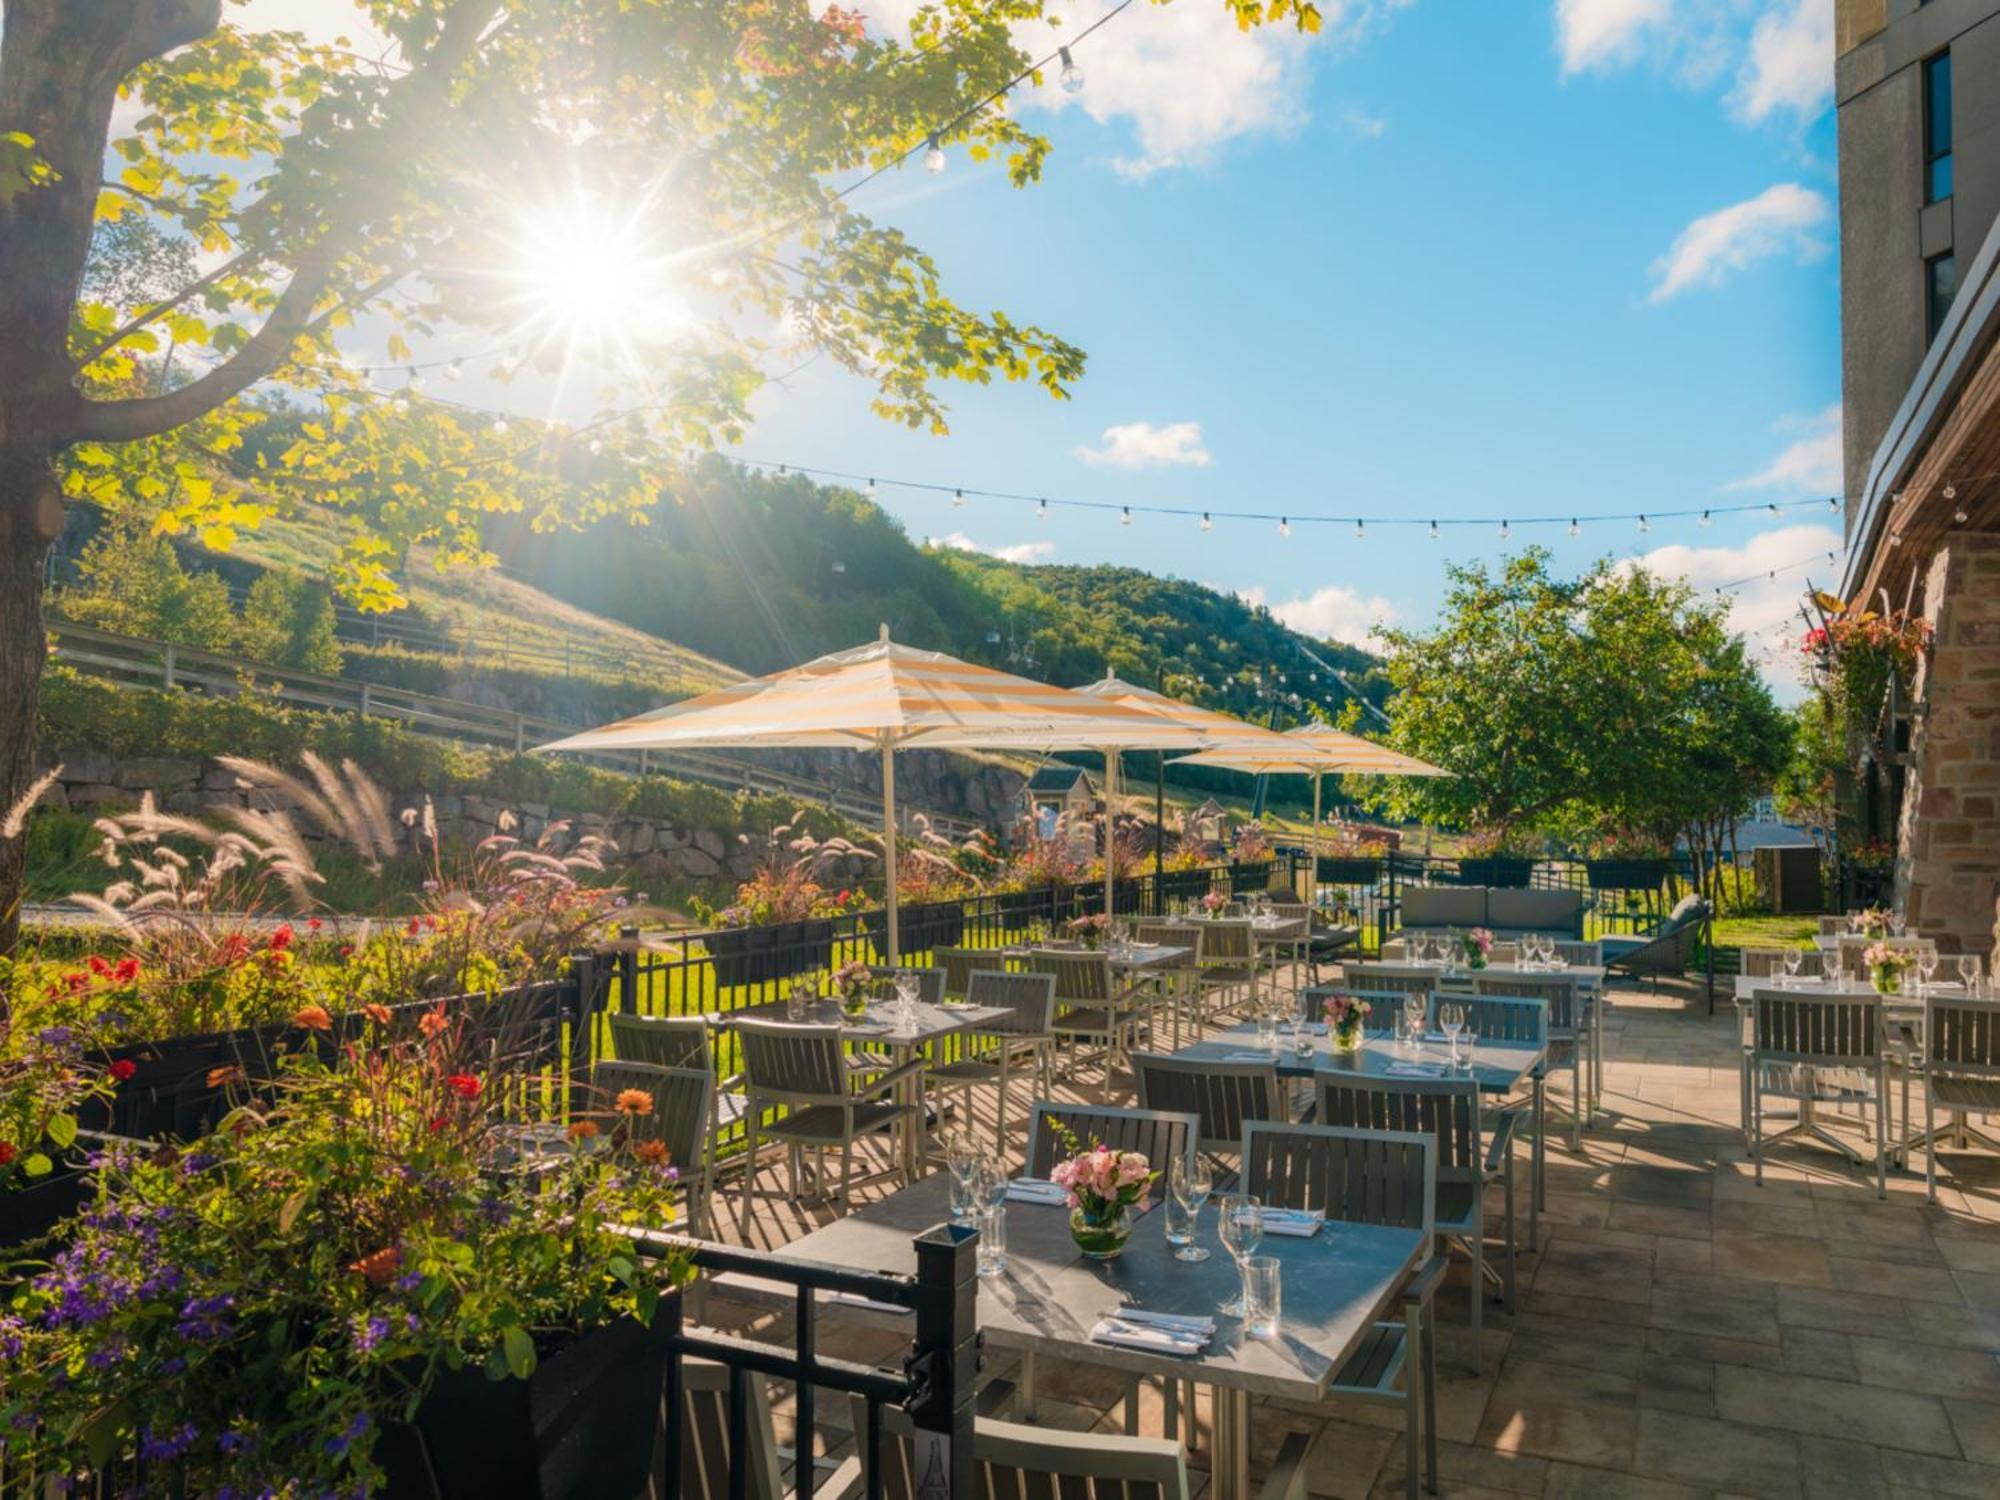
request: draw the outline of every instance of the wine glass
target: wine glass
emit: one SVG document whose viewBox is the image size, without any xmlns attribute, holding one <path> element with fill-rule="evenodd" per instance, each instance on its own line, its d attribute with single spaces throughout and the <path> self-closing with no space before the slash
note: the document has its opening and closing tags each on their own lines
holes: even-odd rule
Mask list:
<svg viewBox="0 0 2000 1500">
<path fill-rule="evenodd" d="M 1403 1009 L 1409 1042 L 1413 1050 L 1421 1041 L 1424 1033 L 1428 1007 L 1426 996 L 1418 991 L 1405 994 L 1403 1001 Z"/>
<path fill-rule="evenodd" d="M 1200 1213 L 1213 1191 L 1213 1175 L 1208 1161 L 1197 1153 L 1191 1162 L 1185 1154 L 1175 1154 L 1169 1170 L 1168 1190 L 1185 1214 L 1190 1227 L 1188 1243 L 1175 1251 L 1176 1259 L 1189 1262 L 1199 1262 L 1209 1258 L 1209 1252 L 1197 1243 Z"/>
<path fill-rule="evenodd" d="M 981 1168 L 986 1160 L 984 1154 L 965 1132 L 957 1131 L 948 1136 L 945 1143 L 945 1158 L 951 1180 L 952 1217 L 956 1222 L 970 1223 L 976 1215 L 976 1189 Z"/>
<path fill-rule="evenodd" d="M 1796 980 L 1800 972 L 1804 956 L 1800 949 L 1790 948 L 1783 953 L 1782 962 L 1788 985 Z"/>
<path fill-rule="evenodd" d="M 1451 1058 L 1455 1064 L 1459 1054 L 1459 1035 L 1465 1028 L 1466 1012 L 1463 1003 L 1455 1001 L 1440 1002 L 1438 1009 L 1439 1026 L 1446 1038 Z"/>
<path fill-rule="evenodd" d="M 1828 985 L 1837 986 L 1842 982 L 1842 959 L 1838 947 L 1823 950 L 1821 954 L 1823 976 Z"/>
<path fill-rule="evenodd" d="M 1009 1177 L 1003 1161 L 996 1157 L 982 1155 L 973 1180 L 977 1203 L 988 1213 L 1002 1208 L 1006 1202 L 1009 1185 Z"/>
<path fill-rule="evenodd" d="M 1958 974 L 1968 996 L 1976 996 L 1979 986 L 1981 967 L 1980 957 L 1973 954 L 1962 954 L 1957 957 L 1956 964 Z"/>
<path fill-rule="evenodd" d="M 1238 1294 L 1217 1309 L 1226 1316 L 1242 1318 L 1246 1310 L 1241 1281 L 1243 1260 L 1257 1251 L 1263 1239 L 1264 1223 L 1261 1200 L 1254 1196 L 1243 1194 L 1226 1194 L 1219 1201 L 1219 1236 L 1225 1249 L 1236 1263 L 1239 1276 Z"/>
<path fill-rule="evenodd" d="M 1939 956 L 1933 947 L 1920 950 L 1917 957 L 1917 965 L 1920 976 L 1919 994 L 1927 994 L 1939 964 Z"/>
<path fill-rule="evenodd" d="M 1907 925 L 1907 917 L 1901 910 L 1890 912 L 1888 919 L 1888 923 L 1891 934 L 1895 937 L 1900 938 L 1904 935 Z"/>
</svg>

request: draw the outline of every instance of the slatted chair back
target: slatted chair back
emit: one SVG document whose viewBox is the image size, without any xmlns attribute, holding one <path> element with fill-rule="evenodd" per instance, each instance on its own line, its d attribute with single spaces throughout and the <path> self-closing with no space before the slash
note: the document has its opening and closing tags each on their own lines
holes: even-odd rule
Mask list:
<svg viewBox="0 0 2000 1500">
<path fill-rule="evenodd" d="M 1548 1035 L 1559 1036 L 1577 1031 L 1582 1023 L 1580 982 L 1575 978 L 1552 973 L 1547 975 L 1473 976 L 1473 990 L 1476 995 L 1490 995 L 1508 998 L 1541 1000 L 1546 1006 Z"/>
<path fill-rule="evenodd" d="M 608 1019 L 613 1050 L 618 1060 L 645 1063 L 660 1067 L 709 1069 L 713 1065 L 709 1025 L 700 1017 L 651 1017 L 613 1013 Z"/>
<path fill-rule="evenodd" d="M 1002 957 L 997 951 L 958 947 L 938 947 L 932 951 L 933 964 L 944 972 L 943 988 L 946 995 L 962 998 L 966 993 L 971 974 L 978 970 L 1002 968 Z"/>
<path fill-rule="evenodd" d="M 1879 943 L 1893 950 L 1916 954 L 1936 951 L 1936 940 L 1914 936 L 1871 938 L 1861 934 L 1842 934 L 1837 940 L 1842 966 L 1850 973 L 1858 973 L 1865 969 L 1864 955 L 1869 948 Z"/>
<path fill-rule="evenodd" d="M 975 1424 L 973 1494 L 1007 1500 L 1188 1500 L 1189 1482 L 1182 1448 L 1176 1440 L 1097 1433 L 1075 1433 L 981 1418 Z M 887 1408 L 882 1412 L 881 1493 L 885 1500 L 917 1500 L 922 1491 L 910 1418 L 899 1409 Z M 855 1430 L 865 1432 L 866 1406 L 855 1398 Z"/>
<path fill-rule="evenodd" d="M 1324 1021 L 1325 1001 L 1333 994 L 1343 993 L 1368 1002 L 1371 1008 L 1370 1029 L 1391 1030 L 1406 1001 L 1414 993 L 1424 1001 L 1424 1024 L 1429 1027 L 1435 1010 L 1436 992 L 1367 989 L 1344 986 L 1321 986 L 1302 991 L 1302 1019 L 1309 1021 Z"/>
<path fill-rule="evenodd" d="M 1553 954 L 1565 964 L 1590 967 L 1601 967 L 1603 963 L 1602 944 L 1596 941 L 1584 941 L 1572 939 L 1556 939 L 1552 946 Z"/>
<path fill-rule="evenodd" d="M 946 971 L 940 967 L 874 966 L 870 969 L 872 990 L 877 998 L 887 999 L 896 996 L 898 981 L 906 977 L 914 977 L 918 984 L 918 999 L 921 1004 L 937 1005 L 944 999 L 946 992 Z"/>
<path fill-rule="evenodd" d="M 713 1074 L 704 1069 L 661 1067 L 619 1060 L 602 1062 L 593 1070 L 588 1115 L 608 1128 L 613 1120 L 627 1120 L 635 1140 L 659 1140 L 666 1146 L 670 1161 L 685 1172 L 693 1172 L 703 1161 L 715 1087 Z M 649 1111 L 620 1110 L 620 1095 L 633 1090 L 646 1094 L 652 1103 Z"/>
<path fill-rule="evenodd" d="M 1421 1229 L 1429 1246 L 1435 1225 L 1435 1143 L 1427 1136 L 1406 1132 L 1364 1130 L 1315 1124 L 1253 1122 L 1246 1125 L 1241 1148 L 1241 1177 L 1245 1190 L 1269 1206 L 1323 1212 L 1329 1220 Z"/>
<path fill-rule="evenodd" d="M 1282 1121 L 1290 1117 L 1275 1062 L 1227 1062 L 1136 1052 L 1130 1055 L 1141 1108 L 1195 1115 L 1198 1120 L 1198 1149 L 1211 1153 L 1232 1154 L 1239 1150 L 1245 1123 L 1254 1120 Z"/>
<path fill-rule="evenodd" d="M 1818 935 L 1822 937 L 1836 937 L 1847 934 L 1851 929 L 1851 925 L 1846 915 L 1834 914 L 1823 914 L 1818 917 Z"/>
<path fill-rule="evenodd" d="M 969 1005 L 998 1008 L 1006 1012 L 1004 1016 L 982 1021 L 977 1028 L 981 1033 L 999 1035 L 1047 1035 L 1053 1027 L 1056 1001 L 1054 976 L 1042 973 L 1021 973 L 977 969 L 970 977 L 965 997 Z"/>
<path fill-rule="evenodd" d="M 837 1026 L 767 1020 L 743 1020 L 735 1026 L 747 1093 L 769 1103 L 804 1103 L 847 1095 L 847 1069 L 842 1056 L 840 1031 Z"/>
<path fill-rule="evenodd" d="M 1882 1004 L 1880 996 L 1852 994 L 1831 995 L 1760 989 L 1753 991 L 1753 1049 L 1762 1061 L 1829 1066 L 1873 1064 L 1882 1054 Z"/>
<path fill-rule="evenodd" d="M 1443 972 L 1434 968 L 1383 964 L 1347 963 L 1343 968 L 1344 979 L 1354 992 L 1367 991 L 1371 993 L 1422 994 L 1427 997 L 1439 987 Z"/>
<path fill-rule="evenodd" d="M 1499 966 L 1511 966 L 1519 963 L 1521 956 L 1518 942 L 1501 940 L 1492 942 L 1487 953 L 1488 963 Z"/>
<path fill-rule="evenodd" d="M 1741 950 L 1739 972 L 1746 977 L 1761 978 L 1772 978 L 1785 972 L 1785 958 L 1788 952 L 1797 951 L 1780 947 L 1747 947 Z"/>
<path fill-rule="evenodd" d="M 1220 919 L 1203 923 L 1202 961 L 1206 964 L 1238 966 L 1254 962 L 1255 952 L 1254 928 L 1248 920 Z"/>
<path fill-rule="evenodd" d="M 773 1416 L 761 1375 L 748 1371 L 739 1371 L 741 1397 L 747 1404 L 743 1427 L 746 1452 L 740 1455 L 731 1453 L 731 1368 L 715 1362 L 688 1358 L 682 1362 L 682 1419 L 679 1497 L 683 1500 L 730 1500 L 732 1459 L 741 1463 L 748 1482 L 745 1492 L 749 1500 L 783 1500 L 785 1493 L 773 1430 Z"/>
<path fill-rule="evenodd" d="M 1481 1041 L 1519 1043 L 1539 1048 L 1546 1046 L 1548 1037 L 1548 1006 L 1544 1000 L 1523 996 L 1476 993 L 1464 1003 L 1467 1029 Z"/>
<path fill-rule="evenodd" d="M 1926 997 L 1924 1035 L 1926 1071 L 1963 1076 L 2000 1077 L 2000 1001 L 1932 994 Z"/>
<path fill-rule="evenodd" d="M 1058 1004 L 1081 1008 L 1102 1008 L 1112 1004 L 1113 994 L 1109 956 L 1101 952 L 1053 949 L 1036 949 L 1029 954 L 1031 972 L 1049 975 L 1054 979 Z"/>
<path fill-rule="evenodd" d="M 1441 1183 L 1481 1180 L 1481 1103 L 1477 1080 L 1470 1078 L 1434 1079 L 1370 1078 L 1342 1073 L 1317 1074 L 1317 1119 L 1320 1124 L 1369 1131 L 1391 1131 L 1418 1134 L 1436 1142 L 1434 1179 Z"/>
<path fill-rule="evenodd" d="M 1051 1124 L 1052 1118 L 1085 1146 L 1096 1141 L 1118 1152 L 1137 1151 L 1163 1173 L 1177 1154 L 1192 1164 L 1200 1122 L 1193 1114 L 1070 1103 L 1039 1099 L 1032 1106 L 1024 1171 L 1030 1176 L 1046 1178 L 1067 1149 Z"/>
<path fill-rule="evenodd" d="M 1182 961 L 1183 966 L 1197 966 L 1202 962 L 1204 951 L 1204 930 L 1207 924 L 1196 922 L 1140 921 L 1133 928 L 1134 941 L 1143 945 L 1156 945 L 1189 949 L 1189 957 Z"/>
</svg>

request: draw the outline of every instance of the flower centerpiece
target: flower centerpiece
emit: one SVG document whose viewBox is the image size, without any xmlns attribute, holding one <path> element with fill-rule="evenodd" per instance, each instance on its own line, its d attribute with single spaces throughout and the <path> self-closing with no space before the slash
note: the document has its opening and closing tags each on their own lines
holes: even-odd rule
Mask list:
<svg viewBox="0 0 2000 1500">
<path fill-rule="evenodd" d="M 215 1133 L 184 1147 L 115 1148 L 99 1159 L 97 1200 L 68 1226 L 54 1256 L 9 1267 L 16 1290 L 0 1321 L 10 1467 L 64 1476 L 134 1453 L 175 1491 L 210 1496 L 423 1493 L 424 1458 L 459 1475 L 540 1461 L 531 1408 L 630 1477 L 614 1493 L 642 1488 L 654 1436 L 648 1413 L 610 1413 L 606 1377 L 643 1389 L 649 1362 L 664 1376 L 664 1352 L 646 1326 L 689 1271 L 684 1258 L 639 1255 L 633 1233 L 665 1229 L 677 1194 L 675 1170 L 645 1128 L 652 1102 L 643 1095 L 562 1128 L 510 1124 L 523 1092 L 482 1033 L 441 1008 L 398 1016 L 373 1002 L 354 1041 L 332 1061 L 310 1046 L 287 1054 L 273 1092 L 235 1110 Z M 501 1170 L 524 1130 L 539 1130 L 534 1172 Z"/>
<path fill-rule="evenodd" d="M 1855 933 L 1873 939 L 1883 939 L 1888 934 L 1891 918 L 1887 911 L 1877 907 L 1870 907 L 1849 915 L 1850 926 Z"/>
<path fill-rule="evenodd" d="M 1492 930 L 1479 926 L 1461 935 L 1459 941 L 1461 953 L 1467 969 L 1482 970 L 1487 967 L 1494 940 Z"/>
<path fill-rule="evenodd" d="M 1229 905 L 1231 898 L 1228 893 L 1218 890 L 1211 890 L 1199 898 L 1198 906 L 1204 914 L 1212 918 L 1217 916 Z"/>
<path fill-rule="evenodd" d="M 1324 1014 L 1335 1050 L 1347 1052 L 1358 1051 L 1362 1043 L 1365 1023 L 1371 1013 L 1371 1006 L 1367 1001 L 1346 993 L 1337 993 L 1328 997 L 1325 1003 Z"/>
<path fill-rule="evenodd" d="M 1065 929 L 1069 936 L 1077 941 L 1086 949 L 1097 950 L 1106 942 L 1112 929 L 1111 919 L 1102 912 L 1075 917 L 1068 922 Z"/>
<path fill-rule="evenodd" d="M 1863 952 L 1863 962 L 1878 993 L 1885 996 L 1901 993 L 1904 973 L 1912 966 L 1914 956 L 1909 949 L 1892 946 L 1883 941 L 1876 941 Z"/>
<path fill-rule="evenodd" d="M 833 971 L 829 977 L 829 992 L 837 999 L 842 1015 L 851 1020 L 858 1020 L 865 1014 L 874 976 L 868 964 L 854 959 Z"/>
<path fill-rule="evenodd" d="M 1069 1156 L 1053 1168 L 1050 1179 L 1068 1193 L 1071 1234 L 1080 1251 L 1089 1259 L 1114 1260 L 1123 1250 L 1131 1230 L 1130 1215 L 1135 1206 L 1142 1212 L 1151 1186 L 1158 1176 L 1143 1153 L 1114 1151 L 1095 1139 L 1087 1149 L 1059 1120 L 1049 1116 L 1049 1123 Z"/>
</svg>

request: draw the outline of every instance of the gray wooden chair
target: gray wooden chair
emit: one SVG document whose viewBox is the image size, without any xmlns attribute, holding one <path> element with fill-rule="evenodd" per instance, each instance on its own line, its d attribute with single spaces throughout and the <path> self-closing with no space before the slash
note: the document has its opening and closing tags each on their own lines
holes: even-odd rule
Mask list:
<svg viewBox="0 0 2000 1500">
<path fill-rule="evenodd" d="M 1581 1132 L 1590 1117 L 1596 1084 L 1587 1070 L 1595 1053 L 1591 1013 L 1586 1007 L 1578 979 L 1553 973 L 1544 975 L 1474 976 L 1473 988 L 1476 995 L 1541 1001 L 1546 1009 L 1546 1058 L 1542 1072 L 1545 1077 L 1567 1071 L 1572 1082 L 1569 1106 L 1571 1147 L 1576 1153 L 1582 1150 Z"/>
<path fill-rule="evenodd" d="M 926 1072 L 926 1085 L 933 1090 L 963 1089 L 968 1096 L 977 1087 L 993 1087 L 996 1092 L 996 1151 L 1003 1158 L 1007 1155 L 1006 1132 L 1010 1084 L 1019 1073 L 1032 1072 L 1040 1095 L 1051 1093 L 1054 1046 L 1055 981 L 1052 975 L 981 970 L 970 975 L 966 997 L 969 1005 L 998 1008 L 1007 1013 L 966 1034 L 966 1049 L 958 1059 L 931 1065 Z"/>
<path fill-rule="evenodd" d="M 1146 1156 L 1156 1169 L 1164 1173 L 1174 1155 L 1184 1156 L 1192 1165 L 1200 1123 L 1194 1114 L 1066 1103 L 1044 1098 L 1034 1101 L 1030 1120 L 1025 1175 L 1046 1179 L 1065 1148 L 1050 1122 L 1054 1120 L 1086 1146 L 1095 1140 L 1117 1151 L 1136 1151 Z"/>
<path fill-rule="evenodd" d="M 1435 1229 L 1464 1248 L 1473 1267 L 1471 1298 L 1472 1366 L 1479 1373 L 1486 1282 L 1490 1280 L 1501 1290 L 1510 1313 L 1516 1301 L 1516 1221 L 1512 1145 L 1518 1114 L 1504 1110 L 1484 1120 L 1479 1086 L 1473 1078 L 1430 1079 L 1370 1078 L 1342 1072 L 1317 1075 L 1318 1123 L 1355 1129 L 1415 1133 L 1435 1141 Z M 1486 1255 L 1484 1200 L 1485 1187 L 1496 1181 L 1503 1185 L 1503 1268 L 1490 1266 Z"/>
<path fill-rule="evenodd" d="M 1784 963 L 1787 954 L 1796 950 L 1780 947 L 1745 947 L 1740 951 L 1739 972 L 1743 976 L 1764 979 L 1775 979 L 1785 973 Z"/>
<path fill-rule="evenodd" d="M 1102 1057 L 1101 1097 L 1109 1099 L 1113 1067 L 1129 1049 L 1129 1036 L 1142 1017 L 1141 992 L 1116 980 L 1107 953 L 1065 949 L 1036 949 L 1029 954 L 1031 972 L 1052 976 L 1059 1009 L 1053 1028 L 1059 1039 L 1070 1042 L 1072 1078 L 1083 1048 L 1095 1043 Z"/>
<path fill-rule="evenodd" d="M 1428 1253 L 1435 1232 L 1435 1145 L 1430 1137 L 1407 1133 L 1257 1122 L 1246 1125 L 1241 1145 L 1242 1187 L 1267 1205 L 1325 1213 L 1327 1220 L 1422 1229 L 1427 1257 L 1403 1288 L 1401 1319 L 1377 1321 L 1368 1337 L 1335 1376 L 1329 1393 L 1335 1397 L 1403 1407 L 1406 1429 L 1406 1495 L 1412 1500 L 1418 1494 L 1421 1428 L 1425 1487 L 1436 1493 L 1438 1459 L 1434 1299 L 1446 1263 Z"/>
<path fill-rule="evenodd" d="M 972 973 L 981 970 L 1004 968 L 1003 956 L 998 950 L 963 947 L 939 947 L 932 951 L 933 964 L 943 972 L 943 990 L 945 995 L 955 998 L 963 998 Z"/>
<path fill-rule="evenodd" d="M 814 1151 L 816 1169 L 825 1150 L 839 1148 L 841 1160 L 839 1204 L 848 1206 L 854 1143 L 887 1126 L 907 1126 L 918 1107 L 890 1096 L 907 1080 L 920 1077 L 925 1063 L 919 1058 L 883 1073 L 863 1076 L 846 1064 L 839 1027 L 746 1019 L 736 1025 L 749 1104 L 744 1123 L 746 1155 L 738 1222 L 746 1228 L 754 1188 L 760 1136 L 787 1145 L 791 1192 L 796 1197 L 803 1151 Z M 816 1172 L 821 1193 L 825 1195 L 824 1173 Z M 775 1120 L 765 1118 L 779 1108 L 787 1112 Z"/>
<path fill-rule="evenodd" d="M 1233 1157 L 1238 1152 L 1247 1121 L 1287 1121 L 1290 1117 L 1286 1094 L 1277 1071 L 1276 1059 L 1266 1062 L 1200 1060 L 1142 1052 L 1131 1055 L 1141 1109 L 1193 1115 L 1198 1119 L 1197 1149 L 1212 1156 Z"/>
<path fill-rule="evenodd" d="M 1836 937 L 1851 930 L 1848 918 L 1843 914 L 1821 914 L 1817 920 L 1817 934 L 1822 937 Z"/>
<path fill-rule="evenodd" d="M 1198 1030 L 1200 1022 L 1199 1003 L 1201 992 L 1204 923 L 1191 921 L 1142 920 L 1133 924 L 1133 938 L 1136 943 L 1161 945 L 1188 950 L 1188 957 L 1171 968 L 1151 970 L 1165 987 L 1165 997 L 1170 1009 L 1174 1047 L 1180 1047 L 1184 1024 Z"/>
<path fill-rule="evenodd" d="M 1602 945 L 1594 940 L 1558 939 L 1553 942 L 1553 954 L 1567 964 L 1601 968 L 1604 960 Z"/>
<path fill-rule="evenodd" d="M 749 1408 L 743 1413 L 743 1453 L 732 1453 L 731 1371 L 727 1365 L 688 1357 L 682 1362 L 681 1444 L 678 1500 L 733 1500 L 732 1463 L 741 1465 L 747 1482 L 742 1493 L 749 1500 L 789 1500 L 797 1492 L 775 1436 L 773 1413 L 762 1375 L 747 1373 L 740 1384 Z M 860 1458 L 853 1455 L 816 1477 L 816 1500 L 850 1500 L 864 1491 L 864 1475 Z M 810 1462 L 811 1441 L 800 1441 L 800 1448 Z"/>
<path fill-rule="evenodd" d="M 702 1017 L 649 1017 L 615 1013 L 608 1018 L 613 1049 L 618 1060 L 640 1062 L 663 1067 L 689 1067 L 715 1074 L 713 1038 L 708 1022 Z M 709 1127 L 701 1164 L 711 1189 L 717 1178 L 717 1151 L 720 1137 L 738 1126 L 748 1107 L 741 1074 L 715 1078 Z"/>
<path fill-rule="evenodd" d="M 1202 956 L 1201 995 L 1204 1005 L 1213 1000 L 1213 1014 L 1255 1014 L 1262 992 L 1262 969 L 1258 959 L 1254 929 L 1248 920 L 1225 919 L 1205 922 Z"/>
<path fill-rule="evenodd" d="M 644 1063 L 608 1059 L 592 1069 L 591 1097 L 579 1114 L 592 1119 L 606 1130 L 626 1119 L 615 1111 L 613 1102 L 622 1091 L 634 1089 L 647 1093 L 654 1103 L 650 1113 L 630 1117 L 634 1139 L 661 1141 L 678 1173 L 689 1227 L 696 1235 L 707 1236 L 711 1233 L 709 1202 L 714 1186 L 712 1132 L 714 1077 L 710 1070 L 693 1067 L 659 1067 Z"/>
<path fill-rule="evenodd" d="M 1350 963 L 1343 966 L 1343 986 L 1351 991 L 1364 990 L 1374 993 L 1422 994 L 1428 997 L 1438 988 L 1444 976 L 1443 971 L 1433 968 L 1382 963 Z"/>
<path fill-rule="evenodd" d="M 2000 1002 L 1933 994 L 1926 997 L 1923 1024 L 1923 1065 L 1927 1123 L 1922 1139 L 1926 1149 L 1926 1195 L 1935 1202 L 1937 1137 L 1949 1133 L 1962 1144 L 1975 1139 L 1990 1150 L 2000 1150 L 2000 1143 L 1969 1127 L 1967 1116 L 2000 1114 Z M 1938 1110 L 1946 1111 L 1951 1123 L 1945 1130 L 1936 1125 Z"/>
<path fill-rule="evenodd" d="M 1860 1166 L 1866 1155 L 1822 1125 L 1818 1110 L 1822 1105 L 1851 1106 L 1874 1113 L 1877 1196 L 1886 1196 L 1888 1090 L 1881 997 L 1856 994 L 1833 995 L 1759 989 L 1753 992 L 1751 1033 L 1746 1051 L 1751 1107 L 1751 1150 L 1757 1183 L 1762 1184 L 1765 1147 L 1777 1140 L 1794 1138 L 1818 1141 Z M 1786 1129 L 1766 1137 L 1763 1126 L 1763 1100 L 1770 1095 L 1797 1103 L 1798 1120 Z"/>
</svg>

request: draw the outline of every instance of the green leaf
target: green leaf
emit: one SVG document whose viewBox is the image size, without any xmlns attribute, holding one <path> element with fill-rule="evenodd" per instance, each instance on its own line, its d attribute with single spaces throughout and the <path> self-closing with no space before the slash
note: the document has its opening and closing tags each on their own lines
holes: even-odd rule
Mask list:
<svg viewBox="0 0 2000 1500">
<path fill-rule="evenodd" d="M 21 1164 L 24 1175 L 31 1178 L 46 1176 L 53 1171 L 54 1163 L 48 1155 L 38 1151 L 29 1154 L 23 1158 Z"/>
<path fill-rule="evenodd" d="M 120 1445 L 121 1436 L 130 1416 L 129 1402 L 120 1400 L 100 1412 L 87 1423 L 79 1436 L 92 1468 L 102 1469 L 115 1453 Z"/>
<path fill-rule="evenodd" d="M 511 1374 L 520 1379 L 527 1379 L 536 1368 L 537 1358 L 533 1340 L 526 1330 L 516 1326 L 505 1329 L 502 1338 L 502 1346 L 507 1368 Z"/>
<path fill-rule="evenodd" d="M 73 1145 L 77 1137 L 78 1127 L 76 1119 L 72 1115 L 58 1113 L 49 1119 L 45 1128 L 47 1136 L 58 1148 L 66 1149 Z"/>
<path fill-rule="evenodd" d="M 305 1206 L 308 1194 L 307 1189 L 302 1187 L 291 1194 L 280 1207 L 277 1222 L 277 1226 L 281 1234 L 289 1235 Z"/>
</svg>

